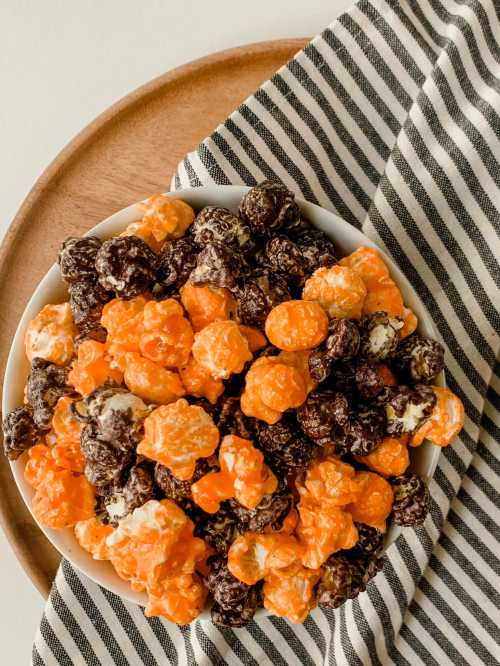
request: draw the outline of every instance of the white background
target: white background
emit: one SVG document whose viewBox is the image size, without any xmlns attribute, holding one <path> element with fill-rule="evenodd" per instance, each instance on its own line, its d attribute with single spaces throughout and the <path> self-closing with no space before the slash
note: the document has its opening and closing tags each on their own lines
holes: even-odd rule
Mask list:
<svg viewBox="0 0 500 666">
<path fill-rule="evenodd" d="M 0 194 L 0 233 L 2 237 L 17 209 L 40 173 L 74 135 L 111 104 L 138 86 L 174 67 L 212 52 L 251 42 L 287 37 L 302 37 L 316 34 L 351 4 L 351 0 L 306 0 L 113 0 L 0 0 L 0 156 L 1 161 Z M 0 529 L 0 636 L 1 664 L 15 666 L 29 664 L 32 640 L 43 608 L 42 599 L 16 560 Z"/>
</svg>

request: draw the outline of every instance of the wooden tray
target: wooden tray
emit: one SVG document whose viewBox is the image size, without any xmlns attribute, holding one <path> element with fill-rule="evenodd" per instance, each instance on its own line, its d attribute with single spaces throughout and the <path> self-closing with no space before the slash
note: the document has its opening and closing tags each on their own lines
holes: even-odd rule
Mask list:
<svg viewBox="0 0 500 666">
<path fill-rule="evenodd" d="M 0 367 L 2 377 L 12 337 L 26 303 L 40 279 L 54 261 L 59 244 L 66 236 L 81 234 L 112 213 L 159 190 L 168 188 L 173 171 L 185 154 L 192 149 L 265 80 L 305 45 L 306 39 L 290 39 L 253 44 L 214 54 L 169 72 L 131 93 L 104 113 L 78 135 L 56 158 L 39 179 L 24 202 L 8 231 L 0 250 Z M 6 459 L 0 454 L 0 522 L 20 562 L 41 594 L 47 596 L 61 557 L 37 527 L 19 494 Z"/>
</svg>

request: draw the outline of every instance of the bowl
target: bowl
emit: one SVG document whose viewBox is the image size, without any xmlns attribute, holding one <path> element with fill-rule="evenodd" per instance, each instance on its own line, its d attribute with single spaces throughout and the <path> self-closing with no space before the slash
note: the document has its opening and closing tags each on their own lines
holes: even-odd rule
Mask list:
<svg viewBox="0 0 500 666">
<path fill-rule="evenodd" d="M 436 338 L 435 328 L 422 302 L 406 278 L 394 262 L 361 232 L 334 214 L 312 203 L 297 198 L 298 204 L 305 217 L 314 225 L 330 236 L 338 248 L 341 255 L 349 254 L 362 245 L 377 248 L 381 253 L 393 278 L 401 290 L 405 304 L 415 312 L 419 321 L 419 333 Z M 15 334 L 8 358 L 4 377 L 2 409 L 5 414 L 23 402 L 23 391 L 29 371 L 29 364 L 24 352 L 24 334 L 29 321 L 47 304 L 67 300 L 67 289 L 60 277 L 58 267 L 55 263 L 41 281 L 26 307 Z M 72 529 L 54 530 L 38 525 L 55 548 L 77 568 L 95 582 L 126 600 L 146 606 L 146 594 L 132 591 L 128 583 L 119 577 L 109 562 L 95 560 L 78 545 Z M 208 205 L 220 205 L 236 212 L 240 200 L 249 188 L 238 186 L 208 186 L 191 189 L 186 189 L 166 194 L 185 200 L 196 210 Z M 127 225 L 143 217 L 139 204 L 133 204 L 111 216 L 87 232 L 103 239 L 119 234 Z M 411 469 L 428 480 L 433 476 L 441 450 L 427 441 L 412 451 Z M 18 460 L 11 462 L 12 471 L 19 490 L 30 511 L 33 490 L 24 479 L 23 472 L 27 457 L 24 453 Z M 399 535 L 400 529 L 392 525 L 387 532 L 385 544 L 387 548 Z M 444 387 L 443 372 L 436 382 Z M 208 612 L 204 611 L 201 617 L 209 618 Z M 257 613 L 268 614 L 266 610 L 260 609 Z"/>
</svg>

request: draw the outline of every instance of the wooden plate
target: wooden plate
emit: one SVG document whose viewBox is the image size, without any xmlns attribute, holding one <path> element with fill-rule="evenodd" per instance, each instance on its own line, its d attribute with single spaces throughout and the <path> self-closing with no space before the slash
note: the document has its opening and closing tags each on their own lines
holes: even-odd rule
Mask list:
<svg viewBox="0 0 500 666">
<path fill-rule="evenodd" d="M 67 236 L 81 234 L 114 212 L 159 190 L 168 189 L 172 173 L 185 154 L 192 149 L 265 80 L 306 44 L 306 39 L 291 39 L 253 44 L 214 54 L 171 71 L 131 93 L 104 113 L 72 140 L 41 176 L 24 202 L 8 231 L 0 250 L 0 367 L 3 374 L 10 345 L 17 323 L 34 288 L 53 262 L 60 242 Z M 41 594 L 47 596 L 61 557 L 37 527 L 19 494 L 6 459 L 0 454 L 0 522 L 19 560 Z"/>
</svg>

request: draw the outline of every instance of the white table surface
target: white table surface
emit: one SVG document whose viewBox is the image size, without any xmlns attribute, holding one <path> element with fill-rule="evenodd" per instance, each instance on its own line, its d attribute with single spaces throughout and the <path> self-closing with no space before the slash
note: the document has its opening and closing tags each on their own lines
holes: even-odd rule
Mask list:
<svg viewBox="0 0 500 666">
<path fill-rule="evenodd" d="M 2 90 L 0 109 L 0 152 L 2 164 L 0 183 L 0 239 L 5 232 L 19 206 L 41 172 L 71 138 L 107 107 L 136 87 L 174 67 L 212 52 L 251 42 L 287 37 L 299 37 L 316 34 L 351 4 L 351 0 L 336 0 L 332 4 L 321 0 L 250 0 L 216 0 L 212 3 L 201 0 L 105 0 L 81 0 L 75 3 L 64 0 L 0 0 L 0 79 Z M 0 529 L 0 588 L 3 600 L 0 609 L 0 627 L 1 663 L 16 666 L 29 663 L 32 641 L 43 607 L 44 602 L 18 563 L 4 535 Z"/>
</svg>

